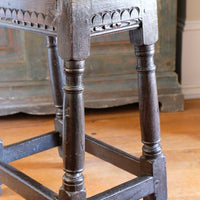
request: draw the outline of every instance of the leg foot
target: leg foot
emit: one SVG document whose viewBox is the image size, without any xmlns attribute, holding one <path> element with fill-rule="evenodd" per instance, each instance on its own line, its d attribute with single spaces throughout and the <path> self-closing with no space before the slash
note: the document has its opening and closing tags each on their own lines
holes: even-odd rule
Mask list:
<svg viewBox="0 0 200 200">
<path fill-rule="evenodd" d="M 66 173 L 63 177 L 63 185 L 60 189 L 59 194 L 59 200 L 85 200 L 86 198 L 86 191 L 83 184 L 84 180 L 83 175 L 81 173 L 73 175 L 73 174 Z"/>
<path fill-rule="evenodd" d="M 144 198 L 144 200 L 167 200 L 167 188 L 166 165 L 166 160 L 164 156 L 163 155 L 158 158 L 154 160 L 146 160 L 143 156 L 141 159 L 141 166 L 143 174 L 148 175 L 154 176 L 155 180 L 154 185 L 155 189 L 155 193 L 149 196 Z"/>
<path fill-rule="evenodd" d="M 59 194 L 59 200 L 85 200 L 86 198 L 86 191 L 84 190 L 77 192 L 66 192 L 65 189 L 61 188 Z"/>
</svg>

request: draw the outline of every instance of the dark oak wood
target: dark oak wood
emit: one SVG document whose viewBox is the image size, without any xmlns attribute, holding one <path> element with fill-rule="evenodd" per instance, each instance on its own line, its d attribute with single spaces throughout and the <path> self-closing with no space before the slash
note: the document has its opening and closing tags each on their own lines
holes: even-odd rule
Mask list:
<svg viewBox="0 0 200 200">
<path fill-rule="evenodd" d="M 62 88 L 65 83 L 65 80 L 63 71 L 64 69 L 63 62 L 59 57 L 57 49 L 57 38 L 55 37 L 50 36 L 46 36 L 46 40 L 48 52 L 48 57 L 49 71 L 51 83 L 52 92 L 54 104 L 54 106 L 56 110 L 56 116 L 54 122 L 55 126 L 55 130 L 59 132 L 60 133 L 60 137 L 62 138 L 62 134 L 63 116 L 63 96 L 64 96 L 63 92 L 63 88 Z M 59 149 L 59 153 L 62 157 L 62 148 L 60 145 Z"/>
<path fill-rule="evenodd" d="M 140 119 L 142 136 L 143 148 L 143 155 L 141 158 L 141 168 L 142 174 L 147 175 L 154 175 L 156 188 L 155 189 L 155 194 L 145 198 L 145 200 L 162 199 L 167 199 L 167 194 L 166 171 L 165 158 L 162 153 L 161 147 L 159 143 L 160 141 L 160 127 L 159 110 L 159 106 L 157 96 L 157 89 L 156 85 L 155 72 L 156 68 L 153 61 L 154 49 L 154 45 L 147 46 L 135 46 L 136 55 L 138 60 L 137 72 L 138 70 L 139 93 L 139 97 Z"/>
<path fill-rule="evenodd" d="M 55 147 L 60 145 L 61 143 L 60 139 L 59 132 L 54 131 L 54 132 L 49 133 L 33 138 L 23 141 L 13 144 L 9 145 L 4 147 L 3 152 L 3 161 L 7 163 L 35 154 Z"/>
<path fill-rule="evenodd" d="M 82 77 L 84 71 L 84 67 L 85 61 L 70 61 L 65 63 L 64 69 L 66 74 L 66 84 L 64 87 L 64 102 L 63 106 L 64 110 L 63 117 L 63 161 L 64 166 L 63 167 L 65 174 L 63 177 L 63 185 L 61 189 L 59 194 L 61 199 L 73 199 L 71 200 L 80 199 L 86 199 L 86 194 L 84 186 L 83 175 L 80 173 L 84 170 L 85 150 L 85 137 L 84 114 L 83 91 Z"/>
<path fill-rule="evenodd" d="M 7 185 L 16 192 L 18 193 L 26 199 L 35 200 L 35 199 L 42 200 L 54 200 L 58 199 L 58 195 L 54 192 L 50 190 L 36 181 L 26 175 L 10 165 L 4 162 L 0 161 L 0 178 L 3 182 L 3 183 Z"/>
<path fill-rule="evenodd" d="M 159 109 L 156 84 L 155 67 L 153 59 L 154 51 L 154 45 L 158 39 L 157 1 L 153 0 L 146 1 L 138 0 L 131 1 L 127 0 L 105 0 L 101 1 L 93 0 L 63 0 L 57 1 L 51 0 L 17 1 L 13 0 L 7 1 L 0 0 L 0 24 L 11 28 L 20 29 L 41 33 L 47 35 L 47 43 L 49 58 L 49 62 L 55 106 L 57 110 L 55 122 L 55 130 L 56 138 L 52 138 L 52 134 L 45 140 L 45 136 L 30 139 L 7 148 L 10 155 L 10 149 L 18 150 L 24 147 L 24 150 L 28 149 L 28 144 L 32 143 L 33 149 L 25 155 L 13 155 L 16 159 L 51 148 L 60 144 L 60 136 L 62 139 L 62 148 L 60 148 L 61 155 L 63 159 L 63 167 L 64 173 L 61 187 L 58 195 L 53 193 L 11 166 L 7 164 L 6 159 L 0 157 L 0 178 L 3 182 L 28 199 L 86 200 L 86 191 L 84 185 L 84 178 L 82 174 L 84 168 L 85 152 L 85 134 L 83 86 L 83 76 L 85 68 L 85 60 L 90 56 L 90 39 L 95 36 L 124 31 L 130 31 L 130 40 L 135 46 L 137 62 L 140 114 L 143 148 L 143 156 L 139 159 L 130 156 L 112 147 L 101 142 L 91 141 L 87 140 L 87 148 L 89 152 L 126 170 L 130 171 L 130 168 L 116 162 L 117 159 L 134 165 L 132 172 L 139 176 L 138 178 L 91 198 L 95 199 L 135 199 L 142 198 L 150 200 L 167 200 L 167 194 L 165 160 L 159 143 L 160 139 Z M 101 153 L 106 150 L 107 155 L 103 157 Z M 43 148 L 41 148 L 42 143 L 48 143 Z M 56 45 L 56 37 L 57 35 L 58 47 Z M 38 149 L 34 150 L 34 147 L 39 145 Z M 4 158 L 4 149 L 1 152 Z M 64 60 L 59 62 L 59 57 Z M 117 156 L 113 160 L 112 156 Z M 92 149 L 95 148 L 96 152 Z"/>
<path fill-rule="evenodd" d="M 46 36 L 47 46 L 48 52 L 48 56 L 49 70 L 52 90 L 53 100 L 54 98 L 54 103 L 56 110 L 56 118 L 57 120 L 62 119 L 62 115 L 63 115 L 62 111 L 63 105 L 63 91 L 62 87 L 64 84 L 63 70 L 64 70 L 62 65 L 61 64 L 62 61 L 60 61 L 57 50 L 57 39 L 56 37 Z"/>
<path fill-rule="evenodd" d="M 154 193 L 153 179 L 154 178 L 146 176 L 148 177 L 142 176 L 144 177 L 140 177 L 127 182 L 116 187 L 106 191 L 102 193 L 89 198 L 87 199 L 90 200 L 115 200 L 126 199 L 137 200 L 141 198 L 150 194 Z"/>
<path fill-rule="evenodd" d="M 140 176 L 141 174 L 140 165 L 140 161 L 138 158 L 131 155 L 114 147 L 103 142 L 86 135 L 86 152 L 90 153 L 91 154 L 120 168 L 121 169 L 125 170 L 137 176 Z"/>
<path fill-rule="evenodd" d="M 157 89 L 156 85 L 155 72 L 156 68 L 153 61 L 154 49 L 154 45 L 149 45 L 147 46 L 136 46 L 135 48 L 136 54 L 138 61 L 137 69 L 138 73 L 139 95 L 140 120 L 141 126 L 142 137 L 142 141 L 144 144 L 143 149 L 143 153 L 144 157 L 149 158 L 154 158 L 161 154 L 161 149 L 159 144 L 160 140 L 160 127 L 159 110 L 159 106 L 157 96 Z"/>
</svg>

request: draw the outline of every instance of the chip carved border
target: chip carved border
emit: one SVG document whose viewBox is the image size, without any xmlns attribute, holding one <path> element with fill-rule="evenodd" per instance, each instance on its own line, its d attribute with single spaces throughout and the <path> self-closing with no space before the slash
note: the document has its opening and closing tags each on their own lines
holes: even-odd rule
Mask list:
<svg viewBox="0 0 200 200">
<path fill-rule="evenodd" d="M 136 27 L 138 26 L 141 21 L 140 7 L 132 7 L 130 8 L 105 11 L 95 14 L 93 14 L 90 19 L 91 27 L 91 34 L 94 35 L 99 33 L 116 31 L 119 29 L 130 27 L 136 25 Z M 56 32 L 56 28 L 55 17 L 52 13 L 46 14 L 33 11 L 19 9 L 15 9 L 0 7 L 0 21 L 13 25 L 18 25 L 28 29 L 32 29 L 30 28 L 37 29 L 38 31 L 42 30 L 45 31 Z"/>
<path fill-rule="evenodd" d="M 116 29 L 125 28 L 129 26 L 133 26 L 138 24 L 140 23 L 142 19 L 141 17 L 140 8 L 138 7 L 130 7 L 132 8 L 120 9 L 114 10 L 101 12 L 93 15 L 90 20 L 91 24 L 91 33 L 93 33 L 93 34 L 112 30 Z"/>
<path fill-rule="evenodd" d="M 50 14 L 48 15 L 34 11 L 23 10 L 21 9 L 16 9 L 6 8 L 0 7 L 0 21 L 11 24 L 16 25 L 20 25 L 26 28 L 32 28 L 45 30 L 52 31 L 56 31 L 56 28 L 53 23 L 55 20 L 54 21 L 54 16 Z"/>
</svg>

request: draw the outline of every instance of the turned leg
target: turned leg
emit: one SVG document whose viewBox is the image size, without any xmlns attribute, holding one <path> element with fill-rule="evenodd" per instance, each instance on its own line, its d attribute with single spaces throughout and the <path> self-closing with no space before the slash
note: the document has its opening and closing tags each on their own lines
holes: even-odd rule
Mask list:
<svg viewBox="0 0 200 200">
<path fill-rule="evenodd" d="M 57 46 L 57 38 L 55 37 L 50 36 L 46 36 L 47 45 L 48 55 L 49 70 L 51 79 L 51 84 L 53 97 L 54 103 L 56 110 L 56 116 L 54 121 L 55 125 L 55 130 L 59 132 L 60 133 L 62 133 L 62 124 L 63 110 L 62 112 L 63 106 L 63 92 L 62 88 L 64 84 L 63 71 L 63 67 L 60 61 L 60 59 L 58 55 Z M 62 157 L 62 149 L 63 148 L 59 147 L 59 152 Z"/>
<path fill-rule="evenodd" d="M 48 53 L 48 59 L 50 75 L 52 91 L 54 103 L 56 110 L 56 120 L 58 120 L 62 119 L 62 115 L 63 115 L 62 111 L 63 103 L 63 92 L 62 87 L 64 83 L 63 80 L 63 69 L 60 62 L 59 63 L 59 58 L 57 50 L 57 38 L 55 37 L 50 36 L 46 36 L 47 45 Z"/>
<path fill-rule="evenodd" d="M 63 129 L 63 168 L 65 172 L 63 179 L 63 184 L 60 190 L 59 196 L 59 200 L 82 200 L 86 199 L 86 192 L 84 186 L 84 179 L 82 173 L 84 167 L 85 153 L 85 133 L 84 126 L 85 128 L 84 113 L 83 90 L 82 77 L 84 70 L 85 61 L 72 61 L 66 61 L 64 68 L 66 76 L 66 84 L 63 89 L 64 89 L 64 100 Z"/>
<path fill-rule="evenodd" d="M 129 32 L 130 38 L 130 42 L 135 45 L 135 51 L 137 59 L 138 82 L 139 96 L 140 121 L 141 127 L 141 131 L 143 146 L 143 154 L 141 158 L 141 174 L 145 176 L 149 175 L 154 177 L 154 185 L 155 193 L 149 196 L 144 198 L 144 200 L 166 200 L 167 198 L 166 168 L 166 162 L 160 144 L 160 130 L 159 109 L 155 72 L 156 68 L 154 64 L 153 55 L 154 57 L 154 45 L 158 39 L 158 30 L 157 7 L 157 0 L 151 0 L 144 3 L 143 15 L 142 19 L 142 23 L 140 28 Z"/>
<path fill-rule="evenodd" d="M 85 1 L 81 2 L 68 0 L 70 1 L 60 1 L 60 14 L 57 28 L 58 46 L 59 55 L 64 61 L 64 70 L 66 77 L 66 83 L 63 89 L 64 93 L 63 104 L 63 137 L 62 141 L 63 155 L 63 168 L 65 172 L 62 186 L 59 192 L 59 200 L 86 200 L 86 193 L 84 185 L 84 178 L 82 174 L 85 158 L 85 123 L 84 116 L 83 87 L 82 79 L 85 66 L 85 60 L 90 54 L 90 40 L 91 26 L 90 22 L 91 14 L 91 5 L 90 1 Z"/>
<path fill-rule="evenodd" d="M 162 153 L 161 145 L 159 144 L 160 140 L 160 130 L 159 107 L 157 93 L 156 79 L 155 74 L 156 67 L 155 67 L 153 59 L 154 51 L 154 45 L 143 45 L 141 46 L 136 46 L 135 49 L 137 60 L 138 81 L 139 87 L 139 100 L 140 118 L 141 130 L 143 146 L 143 154 L 141 158 L 141 169 L 142 175 L 150 175 L 154 177 L 155 190 L 155 194 L 149 196 L 144 198 L 146 200 L 167 200 L 166 171 L 165 157 Z"/>
</svg>

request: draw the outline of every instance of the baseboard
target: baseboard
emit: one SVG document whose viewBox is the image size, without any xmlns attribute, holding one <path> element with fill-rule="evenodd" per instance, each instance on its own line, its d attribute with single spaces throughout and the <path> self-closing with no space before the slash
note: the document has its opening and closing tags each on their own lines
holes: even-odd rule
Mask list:
<svg viewBox="0 0 200 200">
<path fill-rule="evenodd" d="M 195 85 L 197 86 L 193 85 L 188 85 L 186 86 L 182 85 L 182 90 L 184 97 L 184 99 L 196 99 L 200 98 L 200 85 Z"/>
<path fill-rule="evenodd" d="M 187 21 L 181 20 L 183 19 L 178 19 L 177 23 L 178 29 L 179 30 L 183 31 L 181 32 L 196 31 L 200 31 L 200 20 Z"/>
<path fill-rule="evenodd" d="M 186 21 L 185 24 L 184 31 L 200 31 L 200 20 L 197 20 L 193 21 Z"/>
</svg>

